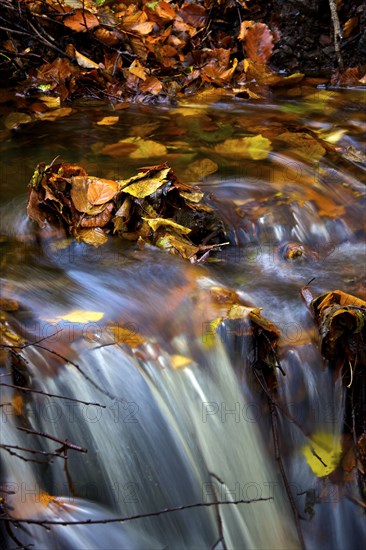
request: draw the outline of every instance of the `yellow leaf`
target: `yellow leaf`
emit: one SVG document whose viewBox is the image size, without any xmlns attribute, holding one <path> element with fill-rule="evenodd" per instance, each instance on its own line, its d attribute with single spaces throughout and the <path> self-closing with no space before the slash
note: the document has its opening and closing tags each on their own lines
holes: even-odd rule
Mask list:
<svg viewBox="0 0 366 550">
<path fill-rule="evenodd" d="M 42 506 L 46 507 L 51 503 L 55 501 L 56 497 L 54 496 L 49 495 L 47 492 L 41 492 L 39 496 L 39 499 Z"/>
<path fill-rule="evenodd" d="M 251 158 L 255 160 L 263 160 L 267 157 L 271 149 L 271 141 L 261 135 L 257 135 L 257 136 L 232 139 L 228 139 L 221 143 L 216 145 L 214 149 L 218 154 L 230 157 L 238 157 Z"/>
<path fill-rule="evenodd" d="M 163 226 L 168 226 L 174 228 L 178 233 L 183 234 L 187 234 L 191 232 L 191 229 L 181 225 L 169 219 L 159 218 L 152 219 L 146 218 L 141 218 L 145 220 L 146 220 L 150 227 L 155 231 L 160 227 Z"/>
<path fill-rule="evenodd" d="M 169 167 L 158 172 L 155 177 L 143 177 L 143 174 L 138 174 L 139 180 L 138 178 L 137 182 L 135 177 L 127 181 L 120 181 L 122 188 L 124 193 L 127 193 L 137 198 L 144 198 L 156 192 L 159 188 L 167 183 L 167 176 L 170 171 Z M 132 180 L 132 183 L 128 183 Z"/>
<path fill-rule="evenodd" d="M 174 369 L 184 368 L 192 364 L 192 360 L 191 358 L 179 355 L 172 355 L 171 358 L 171 364 Z"/>
<path fill-rule="evenodd" d="M 323 477 L 329 475 L 338 466 L 342 452 L 340 437 L 326 432 L 319 431 L 312 436 L 309 443 L 303 447 L 302 451 L 310 468 L 317 477 Z M 313 453 L 315 452 L 318 457 Z"/>
<path fill-rule="evenodd" d="M 38 96 L 38 99 L 45 103 L 48 108 L 51 109 L 57 108 L 60 107 L 61 103 L 61 99 L 60 96 L 55 97 L 44 95 L 40 95 L 42 96 Z"/>
<path fill-rule="evenodd" d="M 84 68 L 91 69 L 99 69 L 99 65 L 87 57 L 80 53 L 75 49 L 75 57 L 78 64 L 80 66 Z"/>
<path fill-rule="evenodd" d="M 39 120 L 55 121 L 56 120 L 63 117 L 68 116 L 74 111 L 71 107 L 64 107 L 62 108 L 56 109 L 46 113 L 40 113 L 38 116 Z"/>
<path fill-rule="evenodd" d="M 98 120 L 97 125 L 107 125 L 107 126 L 116 124 L 119 120 L 119 117 L 117 116 L 106 116 L 108 117 L 103 117 L 99 122 Z"/>
<path fill-rule="evenodd" d="M 98 312 L 82 310 L 74 310 L 67 314 L 62 316 L 58 316 L 59 319 L 70 322 L 75 323 L 83 323 L 96 322 L 100 320 L 104 317 L 104 312 Z"/>
<path fill-rule="evenodd" d="M 209 175 L 215 173 L 218 169 L 217 163 L 208 158 L 204 158 L 195 161 L 190 164 L 184 173 L 185 180 L 189 180 L 193 181 L 200 180 Z"/>
<path fill-rule="evenodd" d="M 140 334 L 139 333 L 125 327 L 116 326 L 112 325 L 107 328 L 113 333 L 114 338 L 114 342 L 117 344 L 123 343 L 129 346 L 133 349 L 138 347 L 142 345 L 145 341 L 145 337 Z"/>
<path fill-rule="evenodd" d="M 31 117 L 28 114 L 19 112 L 13 112 L 8 115 L 5 119 L 5 125 L 8 130 L 14 129 L 18 127 L 22 124 L 26 124 L 32 121 Z"/>
<path fill-rule="evenodd" d="M 143 159 L 151 157 L 158 157 L 163 156 L 167 154 L 167 149 L 164 145 L 154 141 L 150 140 L 144 140 L 142 139 L 137 142 L 138 148 L 134 151 L 129 154 L 130 158 L 135 159 Z"/>
<path fill-rule="evenodd" d="M 131 64 L 128 70 L 132 74 L 136 76 L 142 80 L 146 80 L 147 77 L 146 70 L 140 62 L 136 59 Z"/>
</svg>

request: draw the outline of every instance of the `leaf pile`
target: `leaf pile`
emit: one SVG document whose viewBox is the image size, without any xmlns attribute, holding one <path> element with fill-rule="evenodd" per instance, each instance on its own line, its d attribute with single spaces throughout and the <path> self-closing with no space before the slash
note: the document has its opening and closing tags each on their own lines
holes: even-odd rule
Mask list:
<svg viewBox="0 0 366 550">
<path fill-rule="evenodd" d="M 42 227 L 47 221 L 52 224 L 57 223 L 65 228 L 67 233 L 88 244 L 99 246 L 106 242 L 110 233 L 116 233 L 123 239 L 155 246 L 192 261 L 199 259 L 202 255 L 220 246 L 224 240 L 224 230 L 223 223 L 209 206 L 202 202 L 203 194 L 198 187 L 193 187 L 180 182 L 171 169 L 165 164 L 149 167 L 141 168 L 138 174 L 127 180 L 116 181 L 89 176 L 81 166 L 63 163 L 48 165 L 42 163 L 37 166 L 29 185 L 28 215 Z"/>
</svg>

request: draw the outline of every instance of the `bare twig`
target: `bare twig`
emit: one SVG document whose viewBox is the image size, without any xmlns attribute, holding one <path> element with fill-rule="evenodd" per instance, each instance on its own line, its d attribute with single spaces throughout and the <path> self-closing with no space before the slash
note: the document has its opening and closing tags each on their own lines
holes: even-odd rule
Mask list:
<svg viewBox="0 0 366 550">
<path fill-rule="evenodd" d="M 21 386 L 10 384 L 0 382 L 0 386 L 3 386 L 12 388 L 27 392 L 34 393 L 50 397 L 56 398 L 63 399 L 91 406 L 95 406 L 103 408 L 106 408 L 106 406 L 95 402 L 88 402 L 74 398 L 64 396 L 50 393 L 41 390 L 37 390 Z"/>
<path fill-rule="evenodd" d="M 344 65 L 340 49 L 340 42 L 343 36 L 342 35 L 339 18 L 338 16 L 336 0 L 328 0 L 331 13 L 331 15 L 334 31 L 334 46 L 337 58 L 337 61 L 339 69 L 343 69 Z"/>
<path fill-rule="evenodd" d="M 87 449 L 77 445 L 70 442 L 66 439 L 64 440 L 57 438 L 56 437 L 46 433 L 37 431 L 27 428 L 21 427 L 17 427 L 17 429 L 24 432 L 28 434 L 36 435 L 49 439 L 53 441 L 61 444 L 63 448 L 78 451 L 83 453 L 87 453 Z"/>
</svg>

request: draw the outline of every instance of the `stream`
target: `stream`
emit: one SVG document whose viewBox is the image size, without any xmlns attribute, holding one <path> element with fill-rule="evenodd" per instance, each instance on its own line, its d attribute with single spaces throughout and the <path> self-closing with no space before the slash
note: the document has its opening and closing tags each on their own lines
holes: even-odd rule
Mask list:
<svg viewBox="0 0 366 550">
<path fill-rule="evenodd" d="M 30 387 L 36 392 L 22 392 L 5 385 L 1 387 L 1 438 L 20 458 L 1 448 L 2 462 L 1 486 L 13 518 L 34 519 L 35 523 L 19 523 L 3 529 L 2 549 L 14 549 L 20 544 L 37 549 L 289 549 L 301 548 L 298 528 L 276 454 L 268 400 L 251 375 L 248 342 L 232 331 L 229 323 L 222 322 L 213 344 L 209 313 L 214 288 L 232 289 L 281 330 L 280 349 L 281 369 L 276 369 L 279 402 L 292 416 L 277 414 L 280 455 L 300 521 L 305 549 L 349 550 L 361 547 L 366 535 L 365 511 L 348 497 L 360 498 L 356 479 L 342 480 L 314 475 L 303 451 L 310 434 L 325 433 L 337 442 L 344 428 L 345 388 L 323 364 L 314 322 L 299 292 L 310 280 L 314 297 L 337 288 L 366 300 L 366 239 L 365 198 L 366 110 L 364 90 L 319 90 L 298 99 L 279 95 L 272 103 L 247 103 L 223 98 L 211 104 L 188 102 L 178 106 L 130 106 L 116 111 L 98 101 L 76 103 L 70 116 L 53 121 L 40 121 L 3 136 L 0 174 L 3 199 L 0 228 L 2 294 L 19 302 L 19 310 L 2 314 L 6 329 L 37 345 L 22 349 L 23 364 L 12 370 L 9 357 L 2 352 L 1 383 Z M 200 185 L 209 204 L 223 217 L 231 244 L 196 265 L 160 250 L 110 238 L 100 249 L 64 238 L 51 228 L 41 231 L 26 217 L 26 187 L 38 162 L 51 162 L 56 157 L 80 164 L 92 175 L 113 179 L 129 178 L 141 167 L 167 162 L 183 182 Z M 266 136 L 272 144 L 266 159 L 227 154 L 219 144 L 249 134 Z M 163 157 L 122 154 L 109 146 L 136 135 L 166 146 Z M 304 128 L 329 140 L 332 149 L 321 152 L 314 141 L 299 140 Z M 201 166 L 203 181 L 188 167 L 204 158 L 218 167 L 208 175 Z M 64 457 L 28 453 L 18 447 L 58 454 L 64 440 L 76 445 Z M 129 339 L 116 344 L 110 326 L 125 330 Z M 105 116 L 118 115 L 118 123 L 108 126 L 96 124 Z M 36 524 L 40 521 L 82 523 L 64 526 Z M 139 516 L 126 521 L 103 524 L 103 520 Z"/>
</svg>

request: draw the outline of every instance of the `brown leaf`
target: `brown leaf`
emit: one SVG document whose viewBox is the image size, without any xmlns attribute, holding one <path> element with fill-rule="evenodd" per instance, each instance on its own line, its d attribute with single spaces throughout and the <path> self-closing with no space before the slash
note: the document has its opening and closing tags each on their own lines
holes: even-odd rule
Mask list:
<svg viewBox="0 0 366 550">
<path fill-rule="evenodd" d="M 20 125 L 29 123 L 33 120 L 32 119 L 28 114 L 19 112 L 15 112 L 8 114 L 5 119 L 5 125 L 8 130 L 17 129 Z"/>
<path fill-rule="evenodd" d="M 154 95 L 157 95 L 162 91 L 163 87 L 162 82 L 157 78 L 153 76 L 151 77 L 147 77 L 145 81 L 140 85 L 140 91 L 146 93 L 150 93 Z"/>
<path fill-rule="evenodd" d="M 128 70 L 132 74 L 143 80 L 147 78 L 146 70 L 144 66 L 140 63 L 138 59 L 135 59 L 131 64 Z"/>
<path fill-rule="evenodd" d="M 99 65 L 92 60 L 82 54 L 75 49 L 75 57 L 78 64 L 80 66 L 84 68 L 93 69 L 99 69 Z"/>
<path fill-rule="evenodd" d="M 77 32 L 85 32 L 89 29 L 92 29 L 100 24 L 97 16 L 85 10 L 81 9 L 75 9 L 72 15 L 66 16 L 63 20 L 64 25 L 73 30 Z"/>
<path fill-rule="evenodd" d="M 90 206 L 87 196 L 88 186 L 88 178 L 85 176 L 76 176 L 71 178 L 71 184 L 72 182 L 71 191 L 71 198 L 76 209 L 80 212 L 87 212 Z"/>
<path fill-rule="evenodd" d="M 238 39 L 243 41 L 246 54 L 252 61 L 256 61 L 264 64 L 268 62 L 270 58 L 274 46 L 273 41 L 273 36 L 267 25 L 263 23 L 250 21 L 245 21 L 241 23 Z"/>
<path fill-rule="evenodd" d="M 187 24 L 197 29 L 201 28 L 205 25 L 206 19 L 206 9 L 202 6 L 195 3 L 191 3 L 185 2 L 177 15 Z"/>
<path fill-rule="evenodd" d="M 107 203 L 105 208 L 100 214 L 93 216 L 89 216 L 83 217 L 80 221 L 80 226 L 86 228 L 105 227 L 110 221 L 112 217 L 112 213 L 114 208 L 114 203 L 112 202 Z"/>
<path fill-rule="evenodd" d="M 136 25 L 134 25 L 131 29 L 131 31 L 134 31 L 141 35 L 148 35 L 154 29 L 155 23 L 151 21 L 145 21 L 147 22 L 140 23 Z"/>
<path fill-rule="evenodd" d="M 104 204 L 112 199 L 115 195 L 118 190 L 118 183 L 112 180 L 92 178 L 88 179 L 89 187 L 87 193 L 87 197 L 90 203 L 94 205 L 99 205 Z"/>
</svg>

